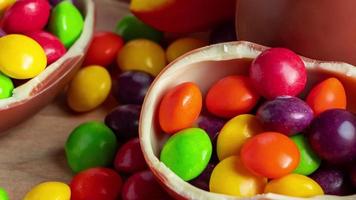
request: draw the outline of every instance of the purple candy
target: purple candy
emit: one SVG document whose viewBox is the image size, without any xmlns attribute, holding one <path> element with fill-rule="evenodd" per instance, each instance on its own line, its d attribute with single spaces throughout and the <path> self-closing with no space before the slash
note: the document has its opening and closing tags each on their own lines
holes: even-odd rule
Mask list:
<svg viewBox="0 0 356 200">
<path fill-rule="evenodd" d="M 351 182 L 354 188 L 356 188 L 356 163 L 353 163 L 350 170 L 349 174 Z"/>
<path fill-rule="evenodd" d="M 332 109 L 324 112 L 319 115 L 315 119 L 312 123 L 307 133 L 308 138 L 311 146 L 314 151 L 323 159 L 333 164 L 344 164 L 356 159 L 356 117 L 352 113 L 342 109 Z"/>
<path fill-rule="evenodd" d="M 266 130 L 275 131 L 291 136 L 296 134 L 302 131 L 307 128 L 313 119 L 313 112 L 311 108 L 305 102 L 300 99 L 296 97 L 286 96 L 281 96 L 269 101 L 264 104 L 258 109 L 257 116 L 264 125 Z"/>
<path fill-rule="evenodd" d="M 214 168 L 215 168 L 215 164 L 213 164 L 209 163 L 203 172 L 196 178 L 190 181 L 191 184 L 203 190 L 209 191 L 209 186 L 210 178 Z"/>
<path fill-rule="evenodd" d="M 222 43 L 223 42 L 235 41 L 237 40 L 234 21 L 229 21 L 218 26 L 211 32 L 209 42 L 210 40 L 210 44 Z"/>
</svg>

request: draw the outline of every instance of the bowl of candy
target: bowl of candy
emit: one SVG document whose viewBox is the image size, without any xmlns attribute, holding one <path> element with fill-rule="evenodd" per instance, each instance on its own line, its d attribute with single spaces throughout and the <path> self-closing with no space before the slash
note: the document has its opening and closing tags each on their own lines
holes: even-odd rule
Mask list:
<svg viewBox="0 0 356 200">
<path fill-rule="evenodd" d="M 171 195 L 179 199 L 261 199 L 266 200 L 307 199 L 356 199 L 356 116 L 356 68 L 349 64 L 337 62 L 324 62 L 302 57 L 287 48 L 270 48 L 249 42 L 239 41 L 211 45 L 188 53 L 169 64 L 157 77 L 152 84 L 143 103 L 140 121 L 139 135 L 143 153 L 149 167 L 155 176 Z"/>
<path fill-rule="evenodd" d="M 0 121 L 0 132 L 13 126 L 28 118 L 50 102 L 66 85 L 80 67 L 93 34 L 94 24 L 94 4 L 92 0 L 65 1 L 29 0 L 21 0 L 17 1 L 12 1 L 4 9 L 1 16 L 0 59 L 0 112 L 2 117 Z"/>
</svg>

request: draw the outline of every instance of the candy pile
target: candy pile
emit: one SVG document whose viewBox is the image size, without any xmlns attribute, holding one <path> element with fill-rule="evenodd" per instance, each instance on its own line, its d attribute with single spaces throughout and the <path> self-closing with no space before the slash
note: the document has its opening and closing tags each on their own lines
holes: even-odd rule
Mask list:
<svg viewBox="0 0 356 200">
<path fill-rule="evenodd" d="M 204 96 L 196 82 L 183 82 L 170 89 L 164 94 L 157 111 L 157 117 L 161 130 L 170 136 L 160 151 L 160 160 L 173 172 L 182 179 L 200 188 L 211 192 L 244 197 L 250 197 L 264 193 L 274 193 L 298 197 L 309 197 L 326 194 L 339 195 L 348 195 L 356 193 L 355 163 L 356 159 L 356 115 L 346 110 L 347 106 L 346 94 L 342 83 L 335 77 L 329 77 L 313 86 L 305 98 L 298 97 L 305 88 L 307 80 L 307 73 L 303 62 L 300 57 L 290 50 L 282 48 L 272 48 L 263 52 L 252 61 L 248 75 L 232 75 L 224 77 L 212 85 Z"/>
<path fill-rule="evenodd" d="M 0 99 L 8 98 L 12 96 L 14 85 L 12 79 L 29 79 L 33 78 L 39 74 L 49 65 L 57 60 L 65 54 L 67 49 L 78 39 L 82 31 L 84 22 L 82 14 L 71 1 L 51 1 L 51 5 L 47 0 L 19 0 L 15 2 L 14 0 L 4 0 L 0 2 L 0 16 L 1 20 L 0 29 Z"/>
</svg>

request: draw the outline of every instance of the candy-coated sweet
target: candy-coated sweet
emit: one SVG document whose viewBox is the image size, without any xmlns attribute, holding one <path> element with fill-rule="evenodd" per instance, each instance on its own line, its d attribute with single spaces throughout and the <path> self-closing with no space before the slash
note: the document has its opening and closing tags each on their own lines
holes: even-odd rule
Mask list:
<svg viewBox="0 0 356 200">
<path fill-rule="evenodd" d="M 163 37 L 163 33 L 144 23 L 138 19 L 134 16 L 130 15 L 127 15 L 122 18 L 118 23 L 116 27 L 116 33 L 122 36 L 125 40 L 126 41 L 142 38 L 154 41 L 158 43 L 161 42 L 161 41 Z"/>
<path fill-rule="evenodd" d="M 84 112 L 89 111 L 97 107 L 105 101 L 110 92 L 111 88 L 111 78 L 109 72 L 102 66 L 93 65 L 80 69 L 71 82 L 67 94 L 67 103 L 71 109 L 77 112 Z"/>
<path fill-rule="evenodd" d="M 221 161 L 214 169 L 211 176 L 209 186 L 211 192 L 242 197 L 251 197 L 262 193 L 265 186 L 267 182 L 267 178 L 256 176 L 247 170 L 243 165 L 240 160 L 239 156 L 231 156 Z"/>
<path fill-rule="evenodd" d="M 71 169 L 76 173 L 81 171 L 92 167 L 105 166 L 111 164 L 114 158 L 117 148 L 117 143 L 115 134 L 103 123 L 93 121 L 84 123 L 78 126 L 72 131 L 67 140 L 65 146 L 65 150 L 68 164 Z"/>
<path fill-rule="evenodd" d="M 217 140 L 217 154 L 220 161 L 230 156 L 239 155 L 242 146 L 247 140 L 249 138 L 262 132 L 263 132 L 262 126 L 258 119 L 254 115 L 248 114 L 243 114 L 235 117 L 228 121 L 221 130 Z"/>
<path fill-rule="evenodd" d="M 212 44 L 220 43 L 225 42 L 235 41 L 237 40 L 235 28 L 235 22 L 233 21 L 229 21 L 227 22 L 222 24 L 213 29 L 209 36 L 209 43 Z"/>
<path fill-rule="evenodd" d="M 0 74 L 0 99 L 2 99 L 7 98 L 12 96 L 12 92 L 14 88 L 14 87 L 13 83 L 11 79 L 5 75 L 1 73 Z"/>
<path fill-rule="evenodd" d="M 162 162 L 176 174 L 185 181 L 189 181 L 195 178 L 201 174 L 206 167 L 210 159 L 212 152 L 212 145 L 210 139 L 208 135 L 203 129 L 197 128 L 189 128 L 181 131 L 177 133 L 170 137 L 164 145 L 161 152 L 160 157 L 161 162 Z"/>
<path fill-rule="evenodd" d="M 63 1 L 58 4 L 52 9 L 51 16 L 49 22 L 49 30 L 55 35 L 59 38 L 66 48 L 68 48 L 78 39 L 81 34 L 84 24 L 83 17 L 80 12 L 71 2 L 67 1 Z"/>
<path fill-rule="evenodd" d="M 295 170 L 299 163 L 300 159 L 300 154 L 296 144 L 292 140 L 286 136 L 280 133 L 274 132 L 265 132 L 257 135 L 251 138 L 243 145 L 240 153 L 242 162 L 246 168 L 255 174 L 261 176 L 269 178 L 279 178 L 288 174 Z"/>
<path fill-rule="evenodd" d="M 349 171 L 349 175 L 351 182 L 352 185 L 355 189 L 356 187 L 356 165 L 352 165 L 350 170 Z"/>
<path fill-rule="evenodd" d="M 302 100 L 296 97 L 288 96 L 281 96 L 276 98 L 265 103 L 258 109 L 257 116 L 267 129 L 273 131 L 279 132 L 287 135 L 288 136 L 294 135 L 302 131 L 307 128 L 313 119 L 313 112 L 311 108 Z"/>
<path fill-rule="evenodd" d="M 218 118 L 213 116 L 205 115 L 200 115 L 198 119 L 198 126 L 203 129 L 208 133 L 211 140 L 214 141 L 218 135 L 221 129 L 222 129 L 226 122 L 224 119 Z"/>
<path fill-rule="evenodd" d="M 186 37 L 188 38 L 181 38 L 174 41 L 167 47 L 166 54 L 166 58 L 168 62 L 171 62 L 182 55 L 192 50 L 202 47 L 206 46 L 209 44 L 207 42 L 199 39 Z"/>
<path fill-rule="evenodd" d="M 114 80 L 113 92 L 112 90 L 113 95 L 120 103 L 125 104 L 136 104 L 140 105 L 142 104 L 149 87 L 153 81 L 153 76 L 145 72 L 137 71 L 128 71 L 122 73 L 117 76 L 115 82 Z"/>
<path fill-rule="evenodd" d="M 3 22 L 3 29 L 8 33 L 26 33 L 30 32 L 39 31 L 44 28 L 48 21 L 50 13 L 50 5 L 47 0 L 18 0 L 5 12 Z"/>
<path fill-rule="evenodd" d="M 291 137 L 291 138 L 298 148 L 300 153 L 300 161 L 298 167 L 292 172 L 295 173 L 300 174 L 308 176 L 309 175 L 318 169 L 321 163 L 321 159 L 315 154 L 311 148 L 308 141 L 304 136 L 303 134 L 299 134 Z"/>
<path fill-rule="evenodd" d="M 338 79 L 334 78 L 329 78 L 321 82 L 312 88 L 307 97 L 306 101 L 308 104 L 313 110 L 315 115 L 318 115 L 326 110 L 331 109 L 339 108 L 342 109 L 346 109 L 347 103 L 347 99 L 345 90 L 342 84 Z"/>
<path fill-rule="evenodd" d="M 35 77 L 45 69 L 47 62 L 46 54 L 43 49 L 36 41 L 31 38 L 27 36 L 16 34 L 10 34 L 0 38 L 0 71 L 6 75 L 12 78 L 19 79 L 27 79 Z"/>
<path fill-rule="evenodd" d="M 134 70 L 143 71 L 149 73 L 154 76 L 157 76 L 160 71 L 165 67 L 166 63 L 165 54 L 163 48 L 156 43 L 152 41 L 145 39 L 136 39 L 128 42 L 121 50 L 118 55 L 117 60 L 118 65 L 121 70 L 125 71 Z"/>
<path fill-rule="evenodd" d="M 214 84 L 209 90 L 206 97 L 206 106 L 209 112 L 217 116 L 227 118 L 235 117 L 237 115 L 247 113 L 255 106 L 259 98 L 258 94 L 252 86 L 251 82 L 249 78 L 244 76 L 233 75 L 225 77 Z"/>
<path fill-rule="evenodd" d="M 268 183 L 265 188 L 265 193 L 274 193 L 279 194 L 296 197 L 311 197 L 324 194 L 323 190 L 317 182 L 316 182 L 312 179 L 306 176 L 298 174 L 290 174 L 277 179 L 273 180 Z"/>
<path fill-rule="evenodd" d="M 26 195 L 23 200 L 70 200 L 71 196 L 71 192 L 70 188 L 67 184 L 59 182 L 45 182 L 40 184 L 39 184 L 30 190 Z"/>
<path fill-rule="evenodd" d="M 196 178 L 190 181 L 190 183 L 196 187 L 197 187 L 206 191 L 209 191 L 209 184 L 211 175 L 216 165 L 211 163 L 209 163 L 202 173 Z"/>
<path fill-rule="evenodd" d="M 9 197 L 6 191 L 2 188 L 0 188 L 0 200 L 9 200 Z"/>
<path fill-rule="evenodd" d="M 81 172 L 74 176 L 70 184 L 71 189 L 72 193 L 71 200 L 116 200 L 120 195 L 121 188 L 123 183 L 121 178 L 118 173 L 111 169 L 107 168 L 92 168 Z"/>
<path fill-rule="evenodd" d="M 311 175 L 310 178 L 311 178 L 319 184 L 322 188 L 325 194 L 333 195 L 337 195 L 341 196 L 351 194 L 352 189 L 351 188 L 348 182 L 348 178 L 344 172 L 338 169 L 334 168 L 321 168 Z"/>
<path fill-rule="evenodd" d="M 356 116 L 352 113 L 348 111 L 341 109 L 332 109 L 324 112 L 320 114 L 314 119 L 309 128 L 307 134 L 310 144 L 312 148 L 320 158 L 325 160 L 330 163 L 337 164 L 343 164 L 351 161 L 356 159 Z"/>
<path fill-rule="evenodd" d="M 172 88 L 164 95 L 162 100 L 159 106 L 159 122 L 160 126 L 164 132 L 171 134 L 176 132 L 185 128 L 191 127 L 198 117 L 201 111 L 202 105 L 202 96 L 201 92 L 199 88 L 195 83 L 191 82 L 184 82 Z"/>
<path fill-rule="evenodd" d="M 47 61 L 48 65 L 54 62 L 61 57 L 66 53 L 66 49 L 63 44 L 62 44 L 58 38 L 50 33 L 43 31 L 38 31 L 36 32 L 29 33 L 26 35 L 30 37 L 33 39 L 41 45 L 45 52 L 47 57 Z"/>
<path fill-rule="evenodd" d="M 146 170 L 137 173 L 128 178 L 126 182 L 124 184 L 122 190 L 122 199 L 125 200 L 146 200 L 150 199 L 155 200 L 170 200 L 172 199 L 165 191 L 156 180 L 154 176 L 150 170 Z"/>
<path fill-rule="evenodd" d="M 268 99 L 272 99 L 278 96 L 288 95 L 291 96 L 296 96 L 305 88 L 307 77 L 305 66 L 303 62 L 300 57 L 293 52 L 287 49 L 283 48 L 271 48 L 261 53 L 252 63 L 250 69 L 250 78 L 252 79 L 252 83 L 261 95 Z"/>
<path fill-rule="evenodd" d="M 115 169 L 120 172 L 127 173 L 132 173 L 144 170 L 144 169 L 148 168 L 146 163 L 140 146 L 140 142 L 138 138 L 134 138 L 126 143 L 121 147 L 119 149 L 116 155 L 114 162 Z"/>
<path fill-rule="evenodd" d="M 120 49 L 123 47 L 124 43 L 122 37 L 114 33 L 110 32 L 96 32 L 93 37 L 92 41 L 87 52 L 83 65 L 85 66 L 90 65 L 100 65 L 106 67 L 115 61 L 115 59 Z"/>
<path fill-rule="evenodd" d="M 138 136 L 138 128 L 140 115 L 141 107 L 140 105 L 132 105 L 128 104 L 130 105 L 121 105 L 117 107 L 108 114 L 105 119 L 105 124 L 113 130 L 117 136 L 120 141 L 126 141 L 130 139 Z"/>
</svg>

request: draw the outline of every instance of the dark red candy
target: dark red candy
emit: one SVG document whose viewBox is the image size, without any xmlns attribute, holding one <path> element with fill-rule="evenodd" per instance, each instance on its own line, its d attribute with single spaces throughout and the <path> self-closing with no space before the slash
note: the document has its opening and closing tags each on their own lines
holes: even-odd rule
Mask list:
<svg viewBox="0 0 356 200">
<path fill-rule="evenodd" d="M 204 190 L 209 191 L 209 186 L 210 178 L 214 168 L 215 168 L 215 164 L 213 164 L 209 163 L 203 172 L 196 178 L 189 182 L 193 185 L 199 188 Z"/>
<path fill-rule="evenodd" d="M 126 143 L 118 150 L 114 163 L 115 169 L 120 172 L 127 173 L 132 173 L 140 171 L 147 169 L 147 165 L 141 150 L 140 143 L 138 138 L 134 138 Z"/>
<path fill-rule="evenodd" d="M 115 200 L 119 197 L 122 185 L 122 180 L 118 173 L 111 169 L 105 168 L 92 168 L 81 172 L 74 176 L 74 177 L 70 184 L 71 190 L 71 200 Z"/>
<path fill-rule="evenodd" d="M 151 171 L 147 170 L 145 171 L 139 172 L 135 174 L 128 178 L 123 187 L 122 192 L 122 199 L 125 200 L 170 200 L 172 199 L 166 192 L 159 184 L 155 179 Z"/>
<path fill-rule="evenodd" d="M 219 132 L 222 128 L 226 122 L 224 119 L 219 118 L 211 116 L 201 115 L 198 119 L 198 126 L 203 129 L 207 132 L 211 140 L 214 141 L 217 136 Z"/>
</svg>

